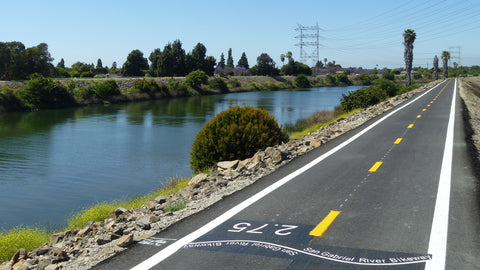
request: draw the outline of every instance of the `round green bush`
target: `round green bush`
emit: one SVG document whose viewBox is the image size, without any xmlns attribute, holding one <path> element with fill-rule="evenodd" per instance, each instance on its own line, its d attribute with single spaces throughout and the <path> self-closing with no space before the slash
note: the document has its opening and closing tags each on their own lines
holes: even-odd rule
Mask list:
<svg viewBox="0 0 480 270">
<path fill-rule="evenodd" d="M 215 90 L 219 90 L 222 92 L 226 92 L 228 91 L 228 87 L 224 80 L 221 78 L 220 77 L 216 77 L 209 80 L 208 83 L 210 87 L 211 88 Z"/>
<path fill-rule="evenodd" d="M 113 96 L 120 95 L 121 93 L 117 84 L 114 79 L 109 79 L 98 84 L 94 87 L 95 89 L 95 95 L 99 98 L 103 100 L 105 100 Z"/>
<path fill-rule="evenodd" d="M 273 116 L 269 114 L 267 110 L 254 108 L 249 106 L 242 107 L 236 106 L 222 112 L 205 125 L 202 130 L 198 132 L 192 145 L 191 160 L 191 168 L 196 172 L 210 168 L 220 161 L 243 159 L 253 156 L 258 150 L 262 150 L 267 147 L 279 144 L 288 140 L 288 136 L 277 123 Z"/>
<path fill-rule="evenodd" d="M 294 81 L 295 81 L 295 85 L 299 88 L 309 88 L 311 86 L 310 83 L 310 82 L 306 75 L 302 74 L 301 74 L 297 76 Z"/>
<path fill-rule="evenodd" d="M 184 83 L 189 86 L 196 89 L 201 87 L 200 86 L 203 84 L 207 84 L 208 82 L 208 76 L 204 71 L 200 70 L 195 70 L 186 75 Z"/>
</svg>

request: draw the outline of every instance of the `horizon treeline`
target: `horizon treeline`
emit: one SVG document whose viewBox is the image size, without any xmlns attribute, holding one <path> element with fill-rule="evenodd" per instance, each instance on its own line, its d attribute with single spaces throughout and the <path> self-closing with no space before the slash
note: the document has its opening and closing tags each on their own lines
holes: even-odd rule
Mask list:
<svg viewBox="0 0 480 270">
<path fill-rule="evenodd" d="M 54 66 L 52 58 L 48 50 L 48 46 L 45 42 L 27 49 L 23 43 L 17 41 L 7 42 L 0 42 L 0 80 L 23 80 L 28 79 L 35 74 L 39 74 L 45 77 L 59 78 L 96 77 L 106 77 L 106 74 L 118 74 L 129 77 L 149 76 L 154 77 L 183 77 L 193 71 L 200 70 L 211 76 L 215 74 L 236 75 L 295 75 L 303 74 L 307 75 L 336 73 L 340 71 L 357 74 L 376 72 L 376 68 L 372 70 L 357 68 L 343 68 L 334 61 L 322 63 L 320 61 L 312 68 L 300 62 L 294 60 L 291 52 L 279 56 L 283 66 L 279 69 L 275 61 L 267 53 L 263 53 L 257 57 L 255 65 L 251 67 L 244 51 L 235 67 L 232 55 L 232 48 L 228 49 L 227 60 L 222 52 L 218 63 L 214 56 L 207 56 L 207 49 L 202 43 L 198 43 L 188 54 L 182 46 L 182 42 L 178 39 L 171 43 L 166 44 L 163 49 L 157 48 L 150 53 L 148 58 L 138 49 L 132 50 L 128 55 L 122 67 L 117 67 L 117 63 L 113 62 L 110 68 L 104 65 L 99 57 L 96 65 L 78 61 L 66 68 L 63 58 Z M 479 75 L 480 67 L 476 65 L 469 67 L 458 66 L 454 62 L 454 67 L 450 71 L 452 76 Z M 412 70 L 428 75 L 432 74 L 432 69 L 428 69 L 417 67 Z"/>
</svg>

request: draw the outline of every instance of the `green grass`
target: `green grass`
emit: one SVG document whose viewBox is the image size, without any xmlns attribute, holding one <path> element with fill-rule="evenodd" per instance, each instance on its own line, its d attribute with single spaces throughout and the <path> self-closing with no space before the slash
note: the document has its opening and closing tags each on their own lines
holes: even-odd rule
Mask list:
<svg viewBox="0 0 480 270">
<path fill-rule="evenodd" d="M 68 229 L 82 228 L 90 221 L 102 221 L 109 218 L 110 212 L 120 207 L 128 209 L 140 207 L 148 201 L 160 196 L 168 196 L 187 186 L 190 179 L 172 178 L 168 183 L 164 184 L 162 188 L 148 195 L 134 197 L 126 201 L 101 202 L 91 207 L 85 209 L 71 217 L 68 221 Z"/>
<path fill-rule="evenodd" d="M 140 207 L 148 201 L 160 196 L 168 196 L 187 186 L 190 178 L 173 178 L 154 193 L 143 196 L 138 196 L 125 201 L 101 202 L 91 207 L 85 209 L 71 216 L 68 220 L 67 228 L 59 231 L 82 228 L 90 221 L 102 221 L 108 218 L 111 212 L 117 208 L 122 207 L 128 209 Z M 31 251 L 39 247 L 50 239 L 51 235 L 46 229 L 19 226 L 8 231 L 0 232 L 0 263 L 4 261 L 10 260 L 13 255 L 21 248 Z M 166 210 L 173 212 L 184 208 L 188 202 L 185 201 L 167 203 Z"/>
<path fill-rule="evenodd" d="M 188 202 L 185 200 L 177 200 L 179 201 L 168 202 L 165 207 L 165 212 L 173 212 L 178 211 L 186 207 L 186 206 Z"/>
<path fill-rule="evenodd" d="M 292 133 L 290 136 L 290 140 L 292 140 L 306 135 L 319 129 L 324 126 L 326 126 L 338 120 L 347 116 L 355 113 L 361 110 L 362 109 L 356 109 L 349 112 L 340 114 L 341 115 L 336 116 L 332 119 L 328 121 L 317 123 L 310 126 L 300 131 Z"/>
<path fill-rule="evenodd" d="M 0 263 L 4 261 L 10 260 L 15 253 L 21 248 L 31 251 L 40 246 L 49 240 L 50 236 L 44 229 L 34 228 L 20 226 L 7 231 L 0 233 Z"/>
</svg>

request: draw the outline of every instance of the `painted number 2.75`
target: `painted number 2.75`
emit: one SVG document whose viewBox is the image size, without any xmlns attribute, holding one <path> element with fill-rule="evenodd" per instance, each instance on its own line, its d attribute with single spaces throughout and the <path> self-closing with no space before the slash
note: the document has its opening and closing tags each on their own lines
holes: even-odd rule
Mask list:
<svg viewBox="0 0 480 270">
<path fill-rule="evenodd" d="M 271 224 L 264 224 L 260 226 L 252 226 L 252 224 L 246 222 L 242 222 L 234 225 L 233 224 L 233 228 L 228 230 L 228 232 L 232 232 L 237 233 L 243 232 L 253 234 L 261 234 L 274 230 L 274 234 L 280 236 L 286 236 L 291 234 L 294 229 L 298 228 L 298 226 L 293 225 Z"/>
</svg>

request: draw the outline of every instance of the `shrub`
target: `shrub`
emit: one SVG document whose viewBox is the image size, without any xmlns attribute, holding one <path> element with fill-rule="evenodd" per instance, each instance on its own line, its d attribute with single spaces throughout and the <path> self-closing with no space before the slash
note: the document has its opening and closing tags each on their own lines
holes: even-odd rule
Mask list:
<svg viewBox="0 0 480 270">
<path fill-rule="evenodd" d="M 38 75 L 33 75 L 31 79 L 26 83 L 24 87 L 19 90 L 19 95 L 26 107 L 34 109 L 54 108 L 58 108 L 68 106 L 74 103 L 73 97 L 64 86 L 53 80 L 42 76 L 37 74 Z"/>
<path fill-rule="evenodd" d="M 387 95 L 390 97 L 397 95 L 397 94 L 400 89 L 399 85 L 396 84 L 390 80 L 382 78 L 383 79 L 379 79 L 374 82 L 374 87 L 380 90 L 382 90 L 386 91 Z"/>
<path fill-rule="evenodd" d="M 325 77 L 324 81 L 326 85 L 334 85 L 336 84 L 336 80 L 334 75 L 330 74 L 327 74 Z"/>
<path fill-rule="evenodd" d="M 346 112 L 359 108 L 366 108 L 370 106 L 374 105 L 386 99 L 388 96 L 387 92 L 384 90 L 370 86 L 366 88 L 360 89 L 349 93 L 348 95 L 342 94 L 341 101 L 340 105 L 342 110 Z"/>
<path fill-rule="evenodd" d="M 347 85 L 351 85 L 352 83 L 349 79 L 345 71 L 344 73 L 340 74 L 335 74 L 335 79 L 336 85 L 340 85 L 343 86 Z"/>
<path fill-rule="evenodd" d="M 371 85 L 374 80 L 375 80 L 375 76 L 371 75 L 369 75 L 366 73 L 362 73 L 352 79 L 358 84 L 361 85 Z"/>
<path fill-rule="evenodd" d="M 204 71 L 200 70 L 196 70 L 191 72 L 185 77 L 185 79 L 184 83 L 188 86 L 193 87 L 191 88 L 197 89 L 203 84 L 207 84 L 208 82 L 208 76 Z"/>
<path fill-rule="evenodd" d="M 309 88 L 310 86 L 310 82 L 306 75 L 302 74 L 301 74 L 297 76 L 294 81 L 296 86 L 300 88 Z"/>
<path fill-rule="evenodd" d="M 208 81 L 208 85 L 209 85 L 211 89 L 217 89 L 221 91 L 222 92 L 226 92 L 228 91 L 228 87 L 224 80 L 222 78 L 216 77 L 217 78 L 213 78 Z"/>
<path fill-rule="evenodd" d="M 14 254 L 21 248 L 31 251 L 49 240 L 50 236 L 45 230 L 36 228 L 24 227 L 20 226 L 12 229 L 8 231 L 0 232 L 0 263 L 7 260 L 11 259 Z"/>
<path fill-rule="evenodd" d="M 186 95 L 187 91 L 187 87 L 182 83 L 173 78 L 170 78 L 167 85 L 169 93 L 175 96 L 182 95 Z"/>
<path fill-rule="evenodd" d="M 236 106 L 222 112 L 205 125 L 202 130 L 198 132 L 192 145 L 191 160 L 191 168 L 196 172 L 202 171 L 212 166 L 220 161 L 243 159 L 253 156 L 255 152 L 288 140 L 288 136 L 277 123 L 273 116 L 269 114 L 267 110 L 254 108 L 249 106 L 242 107 Z"/>
<path fill-rule="evenodd" d="M 227 85 L 230 88 L 240 87 L 241 85 L 241 84 L 238 80 L 237 78 L 232 78 L 228 80 Z"/>
<path fill-rule="evenodd" d="M 76 78 L 80 77 L 80 72 L 79 72 L 75 70 L 71 71 L 69 73 L 71 77 Z"/>
<path fill-rule="evenodd" d="M 103 100 L 107 99 L 110 97 L 121 94 L 118 86 L 115 80 L 111 79 L 105 81 L 98 84 L 94 87 L 95 95 L 99 98 Z"/>
<path fill-rule="evenodd" d="M 80 75 L 81 78 L 87 77 L 92 78 L 95 76 L 95 72 L 94 74 L 92 71 L 88 71 L 86 72 L 82 72 Z"/>
<path fill-rule="evenodd" d="M 1 89 L 0 90 L 0 112 L 7 111 L 19 111 L 24 109 L 22 102 L 19 98 L 15 93 L 15 90 L 14 90 L 10 88 L 3 88 Z"/>
<path fill-rule="evenodd" d="M 136 79 L 134 82 L 132 91 L 128 91 L 131 93 L 136 92 L 142 92 L 147 93 L 151 95 L 155 93 L 160 92 L 166 95 L 168 95 L 168 91 L 166 86 L 162 84 L 163 85 L 159 85 L 154 79 L 145 80 L 147 79 Z M 134 89 L 139 90 L 137 91 L 133 90 Z"/>
<path fill-rule="evenodd" d="M 95 97 L 95 90 L 93 86 L 89 86 L 89 87 L 76 88 L 73 90 L 73 94 L 75 98 L 82 100 L 86 100 L 92 98 L 94 95 Z"/>
<path fill-rule="evenodd" d="M 269 81 L 265 81 L 267 82 L 263 83 L 263 88 L 269 90 L 274 91 L 272 90 L 277 90 L 279 89 L 279 85 L 274 82 Z"/>
<path fill-rule="evenodd" d="M 383 72 L 382 77 L 384 79 L 391 80 L 389 81 L 394 81 L 395 77 L 394 71 L 393 70 L 390 72 L 387 71 Z"/>
</svg>

